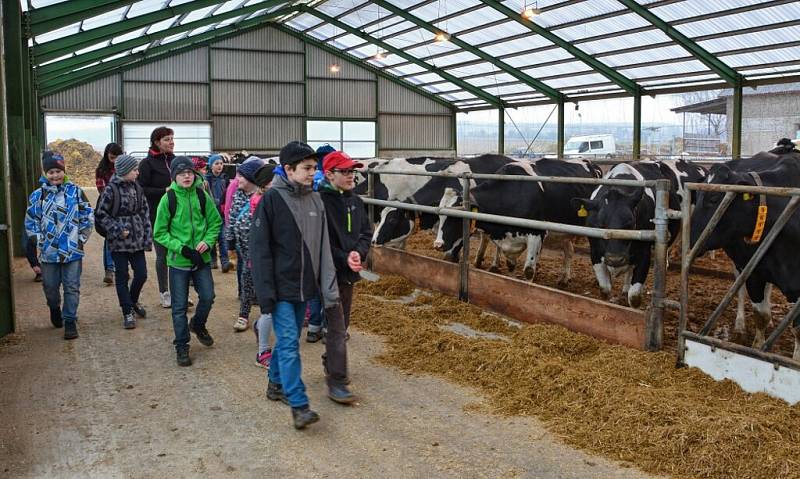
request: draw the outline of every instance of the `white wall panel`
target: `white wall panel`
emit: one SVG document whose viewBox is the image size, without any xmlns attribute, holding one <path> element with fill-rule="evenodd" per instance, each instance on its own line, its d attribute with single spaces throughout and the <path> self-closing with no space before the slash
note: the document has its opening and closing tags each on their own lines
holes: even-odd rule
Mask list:
<svg viewBox="0 0 800 479">
<path fill-rule="evenodd" d="M 292 140 L 302 139 L 304 131 L 304 120 L 300 118 L 272 117 L 245 117 L 215 116 L 214 121 L 214 150 L 224 150 L 245 149 L 255 151 L 277 151 L 284 145 Z"/>
<path fill-rule="evenodd" d="M 70 110 L 74 111 L 95 110 L 111 111 L 115 107 L 120 108 L 120 74 L 107 77 L 44 97 L 41 102 L 42 108 L 53 110 Z"/>
<path fill-rule="evenodd" d="M 212 44 L 212 46 L 231 48 L 264 50 L 277 51 L 286 51 L 303 52 L 303 43 L 299 40 L 290 35 L 273 28 L 265 28 L 245 33 L 241 35 L 220 41 Z"/>
<path fill-rule="evenodd" d="M 212 113 L 239 114 L 282 114 L 303 115 L 303 110 L 304 89 L 302 84 L 275 84 L 256 82 L 233 82 L 220 80 L 212 83 Z"/>
<path fill-rule="evenodd" d="M 157 83 L 125 82 L 124 87 L 125 102 L 124 107 L 125 120 L 208 120 L 208 85 L 204 85 Z"/>
<path fill-rule="evenodd" d="M 308 101 L 308 109 L 307 113 L 309 117 L 342 118 L 376 118 L 376 88 L 374 82 L 360 81 L 355 82 L 332 80 L 315 80 L 309 79 L 307 83 Z"/>
<path fill-rule="evenodd" d="M 135 68 L 124 73 L 124 80 L 175 82 L 188 82 L 207 83 L 208 59 L 207 48 L 203 47 L 173 56 Z"/>
<path fill-rule="evenodd" d="M 331 54 L 314 46 L 309 45 L 306 50 L 306 56 L 307 72 L 308 76 L 313 77 L 348 79 L 355 79 L 374 80 L 376 76 L 371 72 L 352 63 L 347 62 L 341 58 Z M 336 73 L 330 72 L 330 65 L 335 63 L 340 66 L 340 70 Z"/>
<path fill-rule="evenodd" d="M 450 108 L 434 101 L 409 89 L 404 87 L 384 78 L 379 78 L 379 108 L 381 113 L 418 113 L 441 114 L 452 114 Z"/>
<path fill-rule="evenodd" d="M 450 148 L 452 123 L 450 117 L 438 116 L 379 115 L 380 150 L 403 150 L 446 149 Z"/>
<path fill-rule="evenodd" d="M 295 53 L 281 53 L 246 51 L 222 50 L 212 49 L 212 60 L 211 69 L 212 79 L 234 80 L 238 79 L 247 80 L 278 81 L 303 81 L 303 56 Z"/>
</svg>

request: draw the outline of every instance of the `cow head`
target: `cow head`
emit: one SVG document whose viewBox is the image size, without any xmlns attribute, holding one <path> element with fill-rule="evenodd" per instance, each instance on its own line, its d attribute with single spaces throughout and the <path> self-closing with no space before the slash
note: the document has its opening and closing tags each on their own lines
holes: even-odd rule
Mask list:
<svg viewBox="0 0 800 479">
<path fill-rule="evenodd" d="M 412 216 L 408 211 L 395 208 L 384 208 L 381 214 L 381 220 L 373 235 L 372 243 L 376 245 L 404 245 L 405 240 L 413 233 L 414 227 L 414 220 Z"/>
<path fill-rule="evenodd" d="M 637 229 L 638 211 L 644 192 L 644 188 L 618 187 L 600 188 L 598 194 L 592 199 L 573 198 L 571 203 L 579 216 L 585 216 L 587 226 L 599 228 L 632 230 Z M 603 242 L 603 257 L 606 265 L 613 268 L 620 268 L 630 264 L 630 250 L 631 242 L 626 240 L 608 240 Z"/>
<path fill-rule="evenodd" d="M 751 235 L 753 231 L 759 203 L 757 195 L 743 194 L 738 194 L 704 245 L 700 253 L 721 248 L 731 241 L 740 241 L 744 238 Z M 691 226 L 690 245 L 694 245 L 719 206 L 725 194 L 721 192 L 712 192 L 698 191 L 695 206 L 691 216 Z M 727 164 L 713 166 L 705 183 L 714 184 L 743 185 L 754 185 L 755 181 L 749 174 L 733 171 Z"/>
<path fill-rule="evenodd" d="M 445 253 L 445 258 L 451 261 L 455 261 L 462 245 L 463 240 L 462 233 L 462 219 L 450 216 L 440 215 L 436 239 L 433 246 L 437 250 Z M 462 198 L 461 193 L 453 189 L 448 188 L 445 192 L 440 203 L 440 207 L 455 208 L 462 206 Z"/>
</svg>

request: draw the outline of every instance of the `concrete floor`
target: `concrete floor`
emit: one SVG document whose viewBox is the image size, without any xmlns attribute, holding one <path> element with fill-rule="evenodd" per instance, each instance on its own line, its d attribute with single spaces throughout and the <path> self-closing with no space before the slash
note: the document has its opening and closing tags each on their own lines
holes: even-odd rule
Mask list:
<svg viewBox="0 0 800 479">
<path fill-rule="evenodd" d="M 464 411 L 463 406 L 480 400 L 476 393 L 436 378 L 409 376 L 371 361 L 383 348 L 380 338 L 354 331 L 349 342 L 353 385 L 362 400 L 351 408 L 334 404 L 324 396 L 324 381 L 319 358 L 324 345 L 302 343 L 305 379 L 313 406 L 323 419 L 305 431 L 294 431 L 287 406 L 265 400 L 265 371 L 254 366 L 256 346 L 252 332 L 234 333 L 232 325 L 236 315 L 235 275 L 215 271 L 217 298 L 208 326 L 217 343 L 210 349 L 192 342 L 193 367 L 180 369 L 175 365 L 169 311 L 159 308 L 154 270 L 142 298 L 150 315 L 134 330 L 123 330 L 114 288 L 103 286 L 99 237 L 92 236 L 84 266 L 79 328 L 81 338 L 66 342 L 50 324 L 40 284 L 34 283 L 25 261 L 15 261 L 18 333 L 0 341 L 0 477 L 94 477 L 101 478 L 198 477 L 377 478 L 484 477 L 565 478 L 646 478 L 636 470 L 589 455 L 563 445 L 532 418 L 501 418 Z"/>
</svg>

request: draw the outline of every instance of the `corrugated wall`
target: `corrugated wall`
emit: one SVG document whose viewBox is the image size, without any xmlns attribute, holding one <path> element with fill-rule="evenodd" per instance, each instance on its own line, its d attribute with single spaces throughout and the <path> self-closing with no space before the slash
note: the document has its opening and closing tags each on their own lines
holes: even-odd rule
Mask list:
<svg viewBox="0 0 800 479">
<path fill-rule="evenodd" d="M 43 98 L 41 103 L 43 109 L 52 110 L 87 111 L 98 110 L 110 112 L 115 108 L 120 108 L 120 75 L 113 75 L 67 90 L 56 93 Z"/>
<path fill-rule="evenodd" d="M 212 125 L 215 150 L 247 149 L 256 152 L 274 152 L 289 140 L 305 138 L 305 118 L 377 120 L 379 155 L 436 153 L 445 156 L 452 147 L 451 112 L 448 108 L 355 65 L 273 28 L 267 27 L 155 62 L 44 98 L 42 103 L 45 110 L 88 111 L 111 111 L 116 107 L 121 113 L 121 120 L 184 121 L 210 121 Z M 339 72 L 331 73 L 330 66 L 333 62 L 340 66 Z"/>
</svg>

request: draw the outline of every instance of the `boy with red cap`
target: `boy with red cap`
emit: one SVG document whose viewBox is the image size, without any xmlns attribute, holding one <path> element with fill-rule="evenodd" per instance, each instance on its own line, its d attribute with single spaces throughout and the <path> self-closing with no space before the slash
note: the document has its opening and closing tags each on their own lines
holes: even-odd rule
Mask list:
<svg viewBox="0 0 800 479">
<path fill-rule="evenodd" d="M 319 190 L 326 212 L 331 252 L 336 270 L 336 275 L 343 312 L 343 324 L 336 324 L 328 317 L 328 332 L 326 336 L 326 356 L 346 355 L 345 341 L 348 336 L 348 331 L 354 284 L 361 279 L 359 273 L 368 253 L 372 236 L 372 228 L 363 203 L 359 196 L 353 193 L 355 186 L 355 168 L 363 168 L 363 164 L 355 161 L 344 152 L 336 151 L 326 155 L 323 160 L 323 170 L 326 178 L 320 183 Z M 336 334 L 336 329 L 342 329 L 341 333 Z"/>
</svg>

